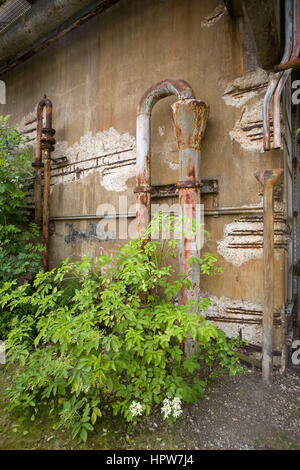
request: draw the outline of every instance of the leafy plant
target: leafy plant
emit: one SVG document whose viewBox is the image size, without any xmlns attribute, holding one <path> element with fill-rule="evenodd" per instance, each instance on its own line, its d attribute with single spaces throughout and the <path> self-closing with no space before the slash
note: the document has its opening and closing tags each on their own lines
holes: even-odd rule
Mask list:
<svg viewBox="0 0 300 470">
<path fill-rule="evenodd" d="M 26 199 L 26 193 L 29 188 L 32 175 L 31 162 L 32 157 L 26 145 L 27 139 L 14 127 L 8 125 L 8 116 L 4 117 L 0 116 L 0 289 L 4 282 L 16 279 L 20 280 L 25 277 L 29 278 L 40 270 L 42 245 L 34 242 L 39 235 L 39 228 L 26 217 L 25 212 L 27 204 Z M 10 328 L 11 320 L 10 312 L 6 310 L 0 310 L 0 338 L 4 339 L 7 335 Z"/>
<path fill-rule="evenodd" d="M 46 273 L 40 272 L 34 280 L 35 291 L 31 292 L 30 285 L 17 286 L 15 282 L 7 283 L 0 296 L 1 305 L 13 312 L 26 308 L 30 312 L 14 323 L 14 327 L 8 338 L 8 364 L 17 364 L 17 370 L 13 383 L 8 390 L 9 408 L 33 419 L 44 407 L 59 416 L 57 427 L 64 425 L 71 426 L 73 437 L 86 441 L 89 432 L 93 430 L 96 422 L 105 413 L 112 412 L 125 418 L 127 422 L 133 424 L 144 415 L 148 415 L 154 405 L 161 404 L 166 398 L 180 400 L 191 403 L 201 396 L 210 374 L 204 378 L 199 375 L 203 360 L 210 368 L 211 373 L 215 373 L 217 364 L 219 370 L 229 370 L 230 374 L 236 374 L 242 370 L 233 350 L 228 344 L 224 333 L 216 328 L 201 315 L 190 312 L 193 300 L 186 305 L 179 305 L 174 301 L 183 286 L 190 288 L 190 281 L 182 274 L 177 275 L 167 261 L 167 257 L 173 255 L 174 240 L 168 241 L 169 251 L 162 253 L 160 242 L 138 239 L 125 244 L 114 257 L 102 256 L 92 262 L 87 256 L 75 263 L 63 262 L 61 266 Z M 185 357 L 180 344 L 190 335 L 199 346 L 193 357 Z M 205 311 L 209 305 L 209 299 L 199 299 L 199 309 Z M 202 264 L 209 274 L 213 270 L 211 260 Z"/>
</svg>

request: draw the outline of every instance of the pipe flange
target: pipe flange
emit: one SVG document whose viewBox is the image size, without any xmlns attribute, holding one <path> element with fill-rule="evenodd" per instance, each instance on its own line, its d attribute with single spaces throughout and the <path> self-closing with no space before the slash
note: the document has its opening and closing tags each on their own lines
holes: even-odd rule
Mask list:
<svg viewBox="0 0 300 470">
<path fill-rule="evenodd" d="M 45 134 L 51 135 L 55 135 L 56 132 L 55 129 L 51 128 L 46 128 L 46 127 L 42 129 L 42 133 Z"/>
<path fill-rule="evenodd" d="M 49 133 L 45 134 L 41 139 L 41 149 L 44 150 L 48 150 L 51 152 L 55 151 L 54 150 L 54 146 L 56 142 L 55 138 L 50 135 L 52 134 L 48 134 Z"/>
</svg>

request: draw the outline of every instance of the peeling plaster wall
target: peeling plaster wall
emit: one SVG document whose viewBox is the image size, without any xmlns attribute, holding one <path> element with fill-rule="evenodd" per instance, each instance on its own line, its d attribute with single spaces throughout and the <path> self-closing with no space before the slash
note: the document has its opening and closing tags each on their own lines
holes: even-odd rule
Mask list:
<svg viewBox="0 0 300 470">
<path fill-rule="evenodd" d="M 227 261 L 237 266 L 241 266 L 244 263 L 252 259 L 258 258 L 262 258 L 263 254 L 263 222 L 262 218 L 254 217 L 244 217 L 228 224 L 224 225 L 224 238 L 217 242 L 218 246 L 217 251 Z M 275 258 L 277 254 L 277 250 L 283 250 L 287 248 L 287 244 L 289 240 L 289 234 L 287 226 L 284 221 L 278 222 L 275 221 L 274 226 L 274 236 Z"/>
<path fill-rule="evenodd" d="M 135 138 L 128 133 L 120 134 L 112 126 L 107 131 L 98 132 L 95 136 L 90 132 L 81 137 L 79 142 L 75 142 L 72 146 L 68 146 L 68 142 L 57 142 L 53 158 L 59 158 L 66 157 L 68 161 L 68 165 L 64 166 L 63 170 L 59 167 L 53 168 L 51 184 L 63 183 L 76 180 L 79 176 L 83 177 L 95 170 L 99 173 L 99 183 L 108 191 L 122 192 L 128 189 L 126 184 L 129 179 L 135 176 L 136 151 L 135 150 Z"/>
<path fill-rule="evenodd" d="M 230 303 L 238 308 L 261 309 L 262 295 L 262 209 L 261 189 L 253 174 L 255 170 L 283 166 L 283 151 L 262 153 L 262 101 L 271 75 L 257 67 L 249 71 L 249 63 L 255 66 L 251 44 L 245 45 L 245 33 L 242 20 L 230 18 L 222 0 L 121 0 L 118 4 L 56 41 L 49 47 L 4 76 L 7 92 L 7 105 L 0 107 L 0 114 L 11 114 L 13 123 L 18 123 L 29 138 L 34 149 L 35 139 L 35 108 L 45 92 L 53 102 L 53 126 L 56 130 L 56 145 L 52 165 L 50 212 L 51 218 L 50 263 L 53 267 L 63 258 L 77 259 L 85 253 L 96 256 L 104 252 L 113 254 L 124 241 L 118 239 L 118 227 L 107 239 L 96 231 L 99 204 L 115 208 L 117 213 L 134 212 L 136 111 L 137 104 L 147 88 L 166 77 L 179 77 L 190 83 L 197 98 L 210 103 L 210 114 L 202 146 L 200 174 L 202 179 L 218 180 L 219 194 L 205 194 L 201 200 L 206 210 L 205 227 L 211 235 L 204 249 L 218 254 L 224 274 L 212 279 L 201 278 L 201 285 L 215 301 L 210 311 L 212 316 L 226 317 L 224 321 L 213 320 L 229 333 L 237 333 L 239 326 L 228 319 L 224 313 Z M 172 127 L 170 107 L 176 98 L 170 97 L 156 103 L 152 115 L 152 142 L 151 173 L 153 186 L 176 183 L 178 178 L 178 151 Z M 287 223 L 286 198 L 276 199 L 276 273 L 275 298 L 276 312 L 281 311 L 287 299 L 286 251 L 290 235 Z M 243 334 L 256 344 L 260 341 L 261 324 L 244 322 Z M 126 206 L 120 204 L 119 196 L 127 198 Z M 163 202 L 176 203 L 175 198 Z"/>
<path fill-rule="evenodd" d="M 233 300 L 224 296 L 220 297 L 213 296 L 206 292 L 202 292 L 202 296 L 209 297 L 211 305 L 204 314 L 207 320 L 213 321 L 215 325 L 224 330 L 229 337 L 235 336 L 239 336 L 244 340 L 251 344 L 258 346 L 261 344 L 262 326 L 262 305 L 241 299 L 237 300 Z M 276 339 L 276 344 L 279 351 L 281 347 L 280 335 L 281 319 L 281 311 L 274 311 L 274 335 Z"/>
<path fill-rule="evenodd" d="M 246 150 L 259 152 L 263 152 L 262 140 L 263 136 L 262 129 L 262 108 L 264 96 L 270 79 L 270 74 L 259 68 L 256 70 L 236 79 L 229 83 L 224 93 L 223 98 L 226 104 L 240 109 L 240 114 L 233 128 L 230 132 L 230 138 L 236 141 Z"/>
</svg>

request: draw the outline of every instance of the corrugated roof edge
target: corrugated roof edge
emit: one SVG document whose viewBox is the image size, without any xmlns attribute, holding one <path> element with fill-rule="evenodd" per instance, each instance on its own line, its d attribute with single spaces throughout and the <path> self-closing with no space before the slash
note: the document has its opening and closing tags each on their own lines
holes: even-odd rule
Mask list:
<svg viewBox="0 0 300 470">
<path fill-rule="evenodd" d="M 68 19 L 60 24 L 50 31 L 48 31 L 32 44 L 28 47 L 21 50 L 16 54 L 0 64 L 0 76 L 2 76 L 6 73 L 47 47 L 56 40 L 87 21 L 91 18 L 101 13 L 105 10 L 111 7 L 121 0 L 98 0 L 91 3 L 77 13 L 73 15 Z M 40 0 L 30 0 L 38 4 Z M 6 32 L 2 34 L 6 35 Z M 1 39 L 1 32 L 0 37 Z"/>
</svg>

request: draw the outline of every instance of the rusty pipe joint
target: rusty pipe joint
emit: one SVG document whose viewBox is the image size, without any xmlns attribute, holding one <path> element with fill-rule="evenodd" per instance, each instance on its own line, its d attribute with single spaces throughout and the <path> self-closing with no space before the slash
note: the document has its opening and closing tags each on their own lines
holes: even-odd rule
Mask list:
<svg viewBox="0 0 300 470">
<path fill-rule="evenodd" d="M 209 111 L 209 107 L 205 102 L 194 99 L 188 99 L 175 102 L 172 106 L 172 118 L 179 151 L 179 177 L 178 188 L 197 186 L 201 185 L 199 176 L 200 168 L 200 149 L 202 140 L 206 127 Z"/>
<path fill-rule="evenodd" d="M 56 131 L 52 128 L 43 128 L 42 131 L 43 136 L 40 141 L 41 143 L 41 150 L 43 151 L 47 150 L 49 152 L 53 152 L 55 148 L 54 146 L 55 146 L 56 141 L 54 137 Z"/>
</svg>

